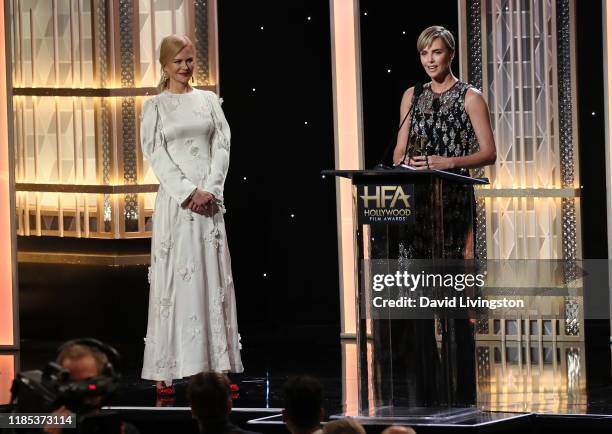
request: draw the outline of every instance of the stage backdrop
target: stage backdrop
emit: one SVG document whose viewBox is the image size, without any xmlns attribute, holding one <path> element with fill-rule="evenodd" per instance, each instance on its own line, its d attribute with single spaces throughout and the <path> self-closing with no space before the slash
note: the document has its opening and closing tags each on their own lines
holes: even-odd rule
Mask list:
<svg viewBox="0 0 612 434">
<path fill-rule="evenodd" d="M 17 231 L 19 235 L 101 238 L 125 238 L 149 236 L 153 196 L 156 187 L 154 177 L 143 160 L 139 144 L 139 117 L 144 95 L 154 93 L 159 78 L 158 47 L 163 36 L 172 33 L 184 33 L 194 39 L 200 66 L 195 75 L 195 85 L 217 90 L 216 1 L 179 2 L 175 4 L 145 1 L 62 1 L 46 2 L 22 0 L 11 2 L 10 18 L 12 33 L 12 69 L 15 141 L 15 169 L 17 196 Z"/>
<path fill-rule="evenodd" d="M 138 133 L 140 108 L 147 94 L 154 93 L 159 74 L 157 48 L 164 34 L 188 33 L 195 42 L 199 66 L 194 85 L 219 92 L 232 132 L 232 157 L 225 190 L 227 227 L 237 292 L 241 332 L 249 342 L 293 341 L 315 335 L 337 344 L 339 307 L 337 251 L 333 179 L 321 177 L 320 170 L 334 167 L 334 156 L 329 5 L 324 2 L 268 2 L 264 4 L 227 0 L 222 2 L 74 1 L 39 2 L 24 0 L 10 2 L 13 27 L 12 68 L 15 114 L 15 168 L 23 321 L 28 338 L 59 339 L 70 336 L 70 325 L 79 315 L 73 304 L 77 297 L 87 306 L 91 321 L 82 329 L 127 341 L 144 337 L 148 288 L 146 272 L 155 180 L 141 156 Z M 114 309 L 120 320 L 99 327 L 106 306 L 119 299 Z M 54 276 L 42 282 L 42 276 Z"/>
</svg>

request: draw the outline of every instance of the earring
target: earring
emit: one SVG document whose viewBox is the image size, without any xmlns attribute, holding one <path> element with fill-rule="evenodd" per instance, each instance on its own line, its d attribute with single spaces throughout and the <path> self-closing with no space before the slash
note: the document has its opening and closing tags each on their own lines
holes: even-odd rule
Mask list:
<svg viewBox="0 0 612 434">
<path fill-rule="evenodd" d="M 163 70 L 162 68 L 162 77 L 161 75 L 162 81 L 166 81 L 170 78 L 169 77 L 167 73 L 166 70 Z"/>
</svg>

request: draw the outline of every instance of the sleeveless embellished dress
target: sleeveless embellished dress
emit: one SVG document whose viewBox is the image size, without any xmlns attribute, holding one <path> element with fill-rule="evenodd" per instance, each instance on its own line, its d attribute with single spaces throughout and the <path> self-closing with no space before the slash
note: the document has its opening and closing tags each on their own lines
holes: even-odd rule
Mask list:
<svg viewBox="0 0 612 434">
<path fill-rule="evenodd" d="M 432 91 L 430 82 L 424 85 L 422 93 L 413 109 L 410 143 L 424 143 L 428 155 L 439 155 L 447 157 L 466 156 L 476 151 L 478 147 L 478 142 L 470 120 L 464 106 L 465 96 L 471 85 L 459 80 L 449 89 L 441 94 L 437 94 Z M 454 171 L 465 175 L 469 175 L 467 168 Z M 414 105 L 415 96 L 412 101 Z"/>
<path fill-rule="evenodd" d="M 394 405 L 410 407 L 445 406 L 469 406 L 475 404 L 475 345 L 473 328 L 467 319 L 445 318 L 443 313 L 436 322 L 432 319 L 400 319 L 378 320 L 373 325 L 374 340 L 373 357 L 382 366 L 393 366 L 393 381 L 381 381 L 376 398 L 391 395 L 389 388 L 393 386 Z M 411 116 L 410 152 L 414 155 L 466 156 L 478 149 L 478 142 L 464 105 L 465 97 L 470 85 L 458 80 L 452 87 L 442 94 L 434 94 L 429 83 L 424 85 L 423 91 L 417 101 L 413 96 L 413 112 Z M 372 258 L 397 259 L 401 267 L 413 260 L 435 258 L 432 248 L 434 230 L 432 217 L 427 209 L 418 206 L 414 211 L 414 223 L 403 225 L 389 225 L 383 228 L 371 227 L 372 236 L 386 242 L 377 242 L 372 248 Z M 447 259 L 471 259 L 474 238 L 471 234 L 475 210 L 473 186 L 446 182 L 442 191 L 443 209 L 443 251 L 440 256 Z M 469 176 L 468 169 L 455 169 L 454 173 Z M 415 197 L 429 192 L 415 189 Z"/>
<path fill-rule="evenodd" d="M 448 157 L 466 156 L 478 150 L 478 141 L 464 105 L 466 94 L 471 85 L 458 80 L 451 88 L 441 94 L 432 92 L 431 83 L 424 84 L 422 93 L 417 101 L 413 98 L 414 109 L 411 119 L 412 125 L 409 143 L 413 147 L 417 146 L 428 155 L 438 155 Z M 445 234 L 444 257 L 464 260 L 466 250 L 474 251 L 472 230 L 475 213 L 475 200 L 472 186 L 450 184 L 446 183 L 443 200 Z M 470 175 L 468 169 L 460 168 L 449 171 L 466 176 Z M 407 252 L 407 257 L 414 256 Z M 465 212 L 471 208 L 472 212 Z M 472 243 L 471 247 L 465 244 Z"/>
</svg>

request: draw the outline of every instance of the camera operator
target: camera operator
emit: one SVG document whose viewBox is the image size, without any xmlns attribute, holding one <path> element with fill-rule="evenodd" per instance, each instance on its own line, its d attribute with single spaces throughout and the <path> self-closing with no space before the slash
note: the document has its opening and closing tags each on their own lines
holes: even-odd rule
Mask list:
<svg viewBox="0 0 612 434">
<path fill-rule="evenodd" d="M 63 405 L 51 413 L 55 416 L 67 415 L 72 412 L 77 413 L 77 432 L 85 432 L 89 431 L 128 434 L 138 434 L 137 430 L 133 425 L 120 421 L 117 414 L 107 413 L 101 413 L 100 408 L 116 387 L 118 381 L 119 355 L 114 348 L 94 339 L 87 338 L 70 341 L 60 347 L 56 363 L 69 372 L 70 382 L 64 392 L 62 400 Z M 48 427 L 42 430 L 46 433 L 62 433 L 62 428 Z"/>
<path fill-rule="evenodd" d="M 15 376 L 11 389 L 10 413 L 14 415 L 32 414 L 54 416 L 44 420 L 59 421 L 52 425 L 46 425 L 43 431 L 49 433 L 63 433 L 62 421 L 68 420 L 72 423 L 76 422 L 76 430 L 69 430 L 73 434 L 97 433 L 114 434 L 133 434 L 138 432 L 133 426 L 122 422 L 117 412 L 100 410 L 109 399 L 119 384 L 120 360 L 118 352 L 112 347 L 96 339 L 84 338 L 67 342 L 59 348 L 56 362 L 49 362 L 43 370 L 22 371 Z M 41 433 L 37 425 L 29 427 L 15 427 L 12 432 L 27 433 Z"/>
</svg>

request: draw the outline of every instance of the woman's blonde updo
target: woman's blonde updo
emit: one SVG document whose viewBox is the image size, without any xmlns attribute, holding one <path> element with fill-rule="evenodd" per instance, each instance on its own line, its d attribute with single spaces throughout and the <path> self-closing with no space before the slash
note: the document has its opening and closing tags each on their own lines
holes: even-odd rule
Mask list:
<svg viewBox="0 0 612 434">
<path fill-rule="evenodd" d="M 157 88 L 159 93 L 163 92 L 168 86 L 169 77 L 164 70 L 164 66 L 173 59 L 175 55 L 188 45 L 193 45 L 190 39 L 185 35 L 169 35 L 162 40 L 159 53 L 159 60 L 161 67 L 161 76 Z"/>
</svg>

